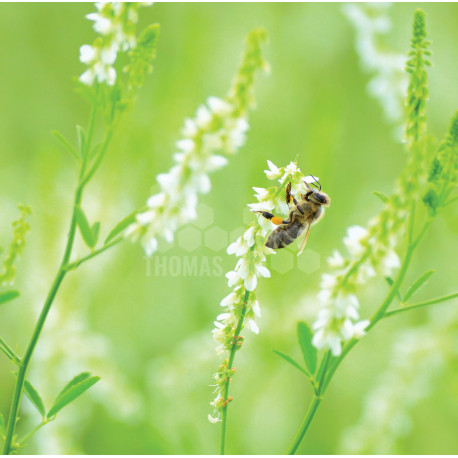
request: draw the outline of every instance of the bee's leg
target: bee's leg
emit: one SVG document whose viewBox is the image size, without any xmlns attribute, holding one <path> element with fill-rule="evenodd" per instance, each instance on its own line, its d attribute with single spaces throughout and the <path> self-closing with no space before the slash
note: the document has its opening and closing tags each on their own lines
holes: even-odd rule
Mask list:
<svg viewBox="0 0 458 458">
<path fill-rule="evenodd" d="M 298 206 L 298 202 L 295 197 L 291 194 L 291 182 L 289 182 L 286 188 L 286 203 L 289 205 L 292 201 L 298 210 L 301 214 L 304 214 L 303 209 Z"/>
<path fill-rule="evenodd" d="M 292 202 L 293 202 L 295 206 L 298 203 L 294 196 L 291 193 L 291 183 L 290 181 L 287 185 L 286 190 L 286 202 L 288 205 Z"/>
<path fill-rule="evenodd" d="M 259 211 L 255 211 L 256 213 L 260 213 L 264 218 L 271 220 L 274 224 L 278 225 L 283 224 L 287 224 L 291 222 L 292 212 L 290 214 L 289 221 L 285 220 L 282 220 L 282 218 L 274 215 L 272 213 L 268 212 Z"/>
</svg>

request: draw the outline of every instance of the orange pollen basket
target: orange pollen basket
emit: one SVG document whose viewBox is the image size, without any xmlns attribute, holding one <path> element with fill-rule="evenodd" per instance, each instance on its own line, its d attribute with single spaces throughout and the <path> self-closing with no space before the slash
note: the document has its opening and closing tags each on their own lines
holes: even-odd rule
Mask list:
<svg viewBox="0 0 458 458">
<path fill-rule="evenodd" d="M 278 225 L 282 224 L 282 220 L 283 221 L 281 217 L 275 216 L 270 220 L 275 224 Z"/>
</svg>

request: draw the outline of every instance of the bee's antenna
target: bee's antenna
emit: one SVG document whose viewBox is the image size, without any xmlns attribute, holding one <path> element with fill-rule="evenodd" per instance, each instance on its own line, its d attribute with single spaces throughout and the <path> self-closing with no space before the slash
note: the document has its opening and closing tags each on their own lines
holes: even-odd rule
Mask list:
<svg viewBox="0 0 458 458">
<path fill-rule="evenodd" d="M 321 185 L 317 179 L 312 175 L 309 175 L 316 180 L 314 181 L 316 182 L 311 183 L 315 188 L 319 189 L 320 192 L 321 190 Z M 317 185 L 318 183 L 318 187 Z"/>
</svg>

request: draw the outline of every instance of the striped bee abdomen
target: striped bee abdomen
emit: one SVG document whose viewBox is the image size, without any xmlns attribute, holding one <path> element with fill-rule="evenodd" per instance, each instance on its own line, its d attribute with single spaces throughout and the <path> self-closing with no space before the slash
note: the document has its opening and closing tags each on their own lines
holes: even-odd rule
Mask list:
<svg viewBox="0 0 458 458">
<path fill-rule="evenodd" d="M 296 222 L 276 228 L 269 236 L 267 240 L 265 245 L 270 248 L 274 249 L 278 249 L 286 247 L 299 237 L 303 232 L 305 228 L 304 223 L 297 221 Z"/>
</svg>

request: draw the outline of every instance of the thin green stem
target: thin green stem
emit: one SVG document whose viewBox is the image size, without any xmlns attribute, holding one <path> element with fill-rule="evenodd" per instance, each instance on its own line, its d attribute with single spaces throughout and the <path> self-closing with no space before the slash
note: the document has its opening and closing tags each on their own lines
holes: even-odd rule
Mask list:
<svg viewBox="0 0 458 458">
<path fill-rule="evenodd" d="M 331 355 L 329 350 L 324 357 L 325 358 L 323 370 L 320 378 L 318 388 L 312 399 L 312 401 L 308 409 L 296 435 L 291 444 L 287 452 L 287 454 L 291 455 L 295 454 L 298 448 L 305 436 L 320 404 L 322 399 L 321 392 L 322 394 L 324 383 L 325 377 Z"/>
<path fill-rule="evenodd" d="M 48 423 L 54 420 L 55 418 L 54 416 L 53 418 L 44 420 L 38 425 L 30 432 L 21 439 L 20 439 L 18 443 L 18 447 L 22 447 L 26 445 L 26 441 L 31 437 L 40 429 Z"/>
<path fill-rule="evenodd" d="M 91 146 L 89 142 L 92 141 L 92 133 L 93 133 L 97 107 L 95 106 L 92 111 L 89 124 L 88 133 L 88 138 L 84 146 L 82 153 L 83 160 L 81 166 L 78 185 L 75 191 L 71 221 L 66 246 L 62 260 L 36 324 L 26 351 L 20 363 L 8 421 L 3 453 L 8 455 L 12 450 L 12 446 L 16 424 L 18 419 L 18 414 L 24 387 L 24 383 L 28 367 L 47 317 L 60 286 L 68 270 L 67 269 L 71 255 L 77 226 L 76 219 L 76 212 L 81 203 L 84 187 L 95 172 L 100 163 L 101 159 L 92 167 L 89 173 L 85 175 L 88 154 L 83 154 L 89 152 Z M 112 128 L 110 127 L 102 149 L 104 154 L 112 135 Z"/>
<path fill-rule="evenodd" d="M 415 205 L 413 204 L 410 212 L 406 236 L 408 243 L 406 253 L 395 281 L 393 283 L 387 296 L 371 318 L 367 330 L 370 330 L 379 320 L 388 315 L 386 311 L 394 299 L 398 294 L 401 286 L 404 280 L 414 252 L 432 222 L 428 220 L 424 225 L 418 236 L 414 239 L 413 234 L 415 211 Z M 341 353 L 331 366 L 327 374 L 327 368 L 330 352 L 327 353 L 327 358 L 317 393 L 313 398 L 311 403 L 297 434 L 287 454 L 294 454 L 305 435 L 322 400 L 322 396 L 326 390 L 335 372 L 340 364 L 353 347 L 358 343 L 359 339 L 350 339 L 343 348 Z M 416 306 L 430 305 L 423 303 Z"/>
<path fill-rule="evenodd" d="M 243 303 L 242 313 L 238 321 L 236 329 L 234 335 L 233 339 L 233 343 L 230 354 L 228 362 L 228 370 L 229 372 L 232 368 L 233 363 L 238 346 L 238 338 L 240 334 L 245 316 L 249 297 L 250 291 L 246 290 L 244 298 Z M 226 402 L 225 406 L 222 410 L 222 424 L 221 447 L 221 455 L 224 455 L 225 451 L 226 426 L 227 424 L 227 414 L 228 400 L 229 384 L 230 380 L 228 378 L 225 384 L 223 392 L 223 398 Z"/>
<path fill-rule="evenodd" d="M 107 250 L 112 247 L 125 240 L 124 237 L 119 237 L 98 249 L 89 254 L 88 255 L 68 264 L 64 267 L 67 272 L 75 269 L 85 262 L 91 259 Z"/>
<path fill-rule="evenodd" d="M 101 162 L 104 156 L 110 142 L 113 134 L 113 126 L 109 126 L 105 139 L 101 148 L 98 154 L 91 167 L 87 173 L 81 181 L 81 187 L 84 187 L 89 181 L 95 173 L 100 165 Z"/>
<path fill-rule="evenodd" d="M 414 251 L 425 234 L 430 225 L 430 221 L 427 221 L 420 232 L 416 239 L 411 238 L 413 241 L 408 245 L 406 253 L 397 276 L 387 296 L 381 305 L 371 317 L 367 330 L 368 331 L 375 326 L 378 321 L 385 316 L 387 310 L 398 293 L 406 274 Z M 336 370 L 345 357 L 354 346 L 358 343 L 358 339 L 352 339 L 343 347 L 342 352 L 331 367 L 328 376 L 326 380 L 324 389 L 326 390 Z M 410 216 L 408 228 L 408 233 L 409 235 L 413 224 L 413 215 Z"/>
<path fill-rule="evenodd" d="M 458 297 L 458 293 L 453 293 L 448 295 L 433 299 L 426 301 L 401 308 L 386 312 L 383 318 L 390 317 L 397 314 L 415 309 L 421 308 L 426 306 L 438 304 L 449 300 Z"/>
<path fill-rule="evenodd" d="M 0 339 L 0 349 L 14 364 L 19 365 L 21 361 L 20 357 L 17 355 L 15 353 L 9 345 L 1 338 Z"/>
</svg>

